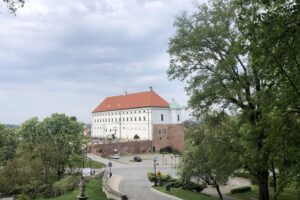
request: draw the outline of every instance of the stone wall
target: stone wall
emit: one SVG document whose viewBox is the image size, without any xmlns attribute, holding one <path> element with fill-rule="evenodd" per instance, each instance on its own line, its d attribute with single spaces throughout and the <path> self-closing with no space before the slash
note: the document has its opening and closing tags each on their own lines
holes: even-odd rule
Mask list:
<svg viewBox="0 0 300 200">
<path fill-rule="evenodd" d="M 177 149 L 181 151 L 184 149 L 184 128 L 182 124 L 172 124 L 164 125 L 160 124 L 157 124 L 153 125 L 153 136 L 152 134 L 153 139 L 152 144 L 153 142 L 153 148 L 157 151 L 167 146 L 171 146 L 173 149 Z"/>
<path fill-rule="evenodd" d="M 136 140 L 138 141 L 121 142 L 103 141 L 103 143 L 99 144 L 89 144 L 88 147 L 88 151 L 89 153 L 93 153 L 99 155 L 103 157 L 109 157 L 109 156 L 114 154 L 114 150 L 117 149 L 118 153 L 122 155 L 130 154 L 147 153 L 151 151 L 152 149 L 152 142 L 149 140 Z"/>
<path fill-rule="evenodd" d="M 107 171 L 105 171 L 102 179 L 102 191 L 106 194 L 107 198 L 117 200 L 127 200 L 128 198 L 127 196 L 123 194 L 118 191 L 114 190 L 108 183 L 110 178 L 109 179 Z"/>
</svg>

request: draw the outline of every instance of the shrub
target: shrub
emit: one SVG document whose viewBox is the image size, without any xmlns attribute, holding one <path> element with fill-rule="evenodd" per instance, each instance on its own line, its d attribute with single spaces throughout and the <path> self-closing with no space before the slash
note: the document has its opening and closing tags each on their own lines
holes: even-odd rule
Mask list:
<svg viewBox="0 0 300 200">
<path fill-rule="evenodd" d="M 176 155 L 180 155 L 180 151 L 177 149 L 173 149 L 172 153 Z"/>
<path fill-rule="evenodd" d="M 246 192 L 251 191 L 252 188 L 249 186 L 244 186 L 242 187 L 231 189 L 231 194 L 239 193 L 243 193 Z"/>
<path fill-rule="evenodd" d="M 150 172 L 148 172 L 147 177 L 148 175 L 148 179 L 150 182 L 154 182 L 155 178 L 155 177 L 154 173 Z"/>
<path fill-rule="evenodd" d="M 167 146 L 165 147 L 160 149 L 160 153 L 172 153 L 173 150 L 171 146 Z"/>
<path fill-rule="evenodd" d="M 59 181 L 55 182 L 53 185 L 53 190 L 54 196 L 58 196 L 70 191 L 73 191 L 78 185 L 80 178 L 79 176 L 67 176 L 65 177 Z"/>
<path fill-rule="evenodd" d="M 244 178 L 251 179 L 251 175 L 247 172 L 234 172 L 233 175 L 235 177 L 240 177 Z"/>
<path fill-rule="evenodd" d="M 183 189 L 192 191 L 201 192 L 204 188 L 200 185 L 190 181 L 185 181 L 184 183 L 183 181 L 181 188 Z"/>
<path fill-rule="evenodd" d="M 175 179 L 171 180 L 167 185 L 171 186 L 169 187 L 180 188 L 182 186 L 182 182 Z"/>
</svg>

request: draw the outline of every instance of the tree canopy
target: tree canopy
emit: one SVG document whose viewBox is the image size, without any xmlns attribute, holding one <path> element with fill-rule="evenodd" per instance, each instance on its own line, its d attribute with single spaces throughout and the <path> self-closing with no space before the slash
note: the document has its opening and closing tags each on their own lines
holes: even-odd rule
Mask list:
<svg viewBox="0 0 300 200">
<path fill-rule="evenodd" d="M 83 135 L 84 124 L 79 122 L 73 117 L 69 117 L 64 114 L 53 114 L 41 121 L 36 118 L 32 118 L 24 122 L 21 127 L 15 130 L 15 134 L 9 134 L 11 131 L 0 126 L 0 166 L 0 193 L 7 195 L 24 193 L 32 198 L 41 193 L 48 191 L 54 182 L 60 180 L 65 174 L 66 169 L 75 167 L 73 163 L 79 160 L 82 161 L 84 140 Z M 10 146 L 14 141 L 18 141 L 17 145 Z M 16 140 L 10 140 L 11 136 Z"/>
<path fill-rule="evenodd" d="M 269 199 L 268 180 L 270 165 L 274 157 L 275 151 L 279 150 L 282 154 L 279 158 L 275 156 L 277 160 L 285 160 L 283 155 L 292 149 L 299 154 L 299 136 L 296 129 L 299 125 L 300 86 L 299 55 L 299 4 L 294 1 L 252 1 L 230 0 L 226 1 L 214 0 L 210 5 L 200 4 L 192 15 L 185 12 L 175 20 L 176 34 L 170 40 L 169 46 L 170 62 L 168 73 L 170 79 L 186 80 L 187 85 L 186 90 L 190 96 L 189 105 L 194 111 L 194 116 L 203 117 L 215 111 L 234 116 L 239 116 L 240 127 L 237 131 L 240 135 L 242 147 L 244 151 L 240 156 L 243 167 L 249 171 L 257 180 L 259 184 L 259 199 Z M 288 120 L 282 124 L 280 131 L 276 120 L 284 120 Z M 276 149 L 271 145 L 276 142 L 281 148 L 283 143 L 285 148 Z M 290 161 L 295 166 L 298 161 L 293 157 Z M 283 132 L 284 127 L 290 123 L 288 132 Z M 281 161 L 276 163 L 279 166 L 288 166 Z M 288 139 L 282 140 L 283 133 Z M 287 172 L 287 167 L 283 170 Z"/>
<path fill-rule="evenodd" d="M 16 13 L 17 9 L 18 9 L 24 6 L 25 2 L 24 0 L 2 0 L 4 5 L 6 5 L 10 12 L 14 14 Z"/>
</svg>

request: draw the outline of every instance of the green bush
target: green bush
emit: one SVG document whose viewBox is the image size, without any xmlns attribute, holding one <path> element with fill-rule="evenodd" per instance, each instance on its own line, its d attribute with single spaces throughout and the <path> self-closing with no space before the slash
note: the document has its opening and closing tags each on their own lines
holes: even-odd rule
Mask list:
<svg viewBox="0 0 300 200">
<path fill-rule="evenodd" d="M 154 182 L 155 178 L 155 177 L 154 173 L 150 172 L 148 172 L 147 177 L 148 175 L 148 179 L 150 182 Z"/>
<path fill-rule="evenodd" d="M 204 188 L 200 185 L 190 181 L 185 181 L 184 183 L 183 181 L 181 188 L 183 189 L 192 191 L 201 192 Z"/>
<path fill-rule="evenodd" d="M 165 147 L 160 149 L 160 153 L 172 153 L 173 149 L 171 146 L 167 146 Z"/>
<path fill-rule="evenodd" d="M 244 186 L 242 187 L 231 189 L 231 194 L 240 193 L 248 192 L 251 191 L 252 188 L 249 186 Z"/>
<path fill-rule="evenodd" d="M 55 182 L 53 185 L 53 190 L 54 196 L 58 196 L 70 191 L 73 191 L 78 185 L 80 178 L 79 176 L 67 176 L 65 177 L 59 181 Z"/>
<path fill-rule="evenodd" d="M 178 180 L 174 179 L 167 184 L 168 185 L 171 187 L 176 188 L 180 188 L 182 186 L 182 182 Z"/>
<path fill-rule="evenodd" d="M 172 153 L 176 155 L 180 155 L 180 151 L 177 149 L 173 149 Z"/>
<path fill-rule="evenodd" d="M 251 175 L 247 172 L 234 172 L 233 175 L 235 177 L 240 177 L 244 178 L 251 179 Z"/>
</svg>

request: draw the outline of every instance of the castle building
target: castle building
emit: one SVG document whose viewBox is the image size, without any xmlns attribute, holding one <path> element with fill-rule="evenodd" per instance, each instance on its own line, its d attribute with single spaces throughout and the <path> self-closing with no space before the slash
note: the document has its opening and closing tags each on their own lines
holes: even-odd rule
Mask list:
<svg viewBox="0 0 300 200">
<path fill-rule="evenodd" d="M 107 97 L 96 107 L 92 113 L 92 138 L 105 138 L 112 137 L 133 140 L 135 135 L 138 135 L 141 140 L 152 140 L 153 144 L 153 149 L 157 150 L 165 146 L 175 146 L 171 144 L 180 141 L 179 149 L 183 149 L 183 132 L 181 107 L 173 100 L 169 103 L 161 97 L 150 87 L 150 90 L 145 92 L 135 93 L 128 94 L 126 91 L 123 95 Z"/>
</svg>

